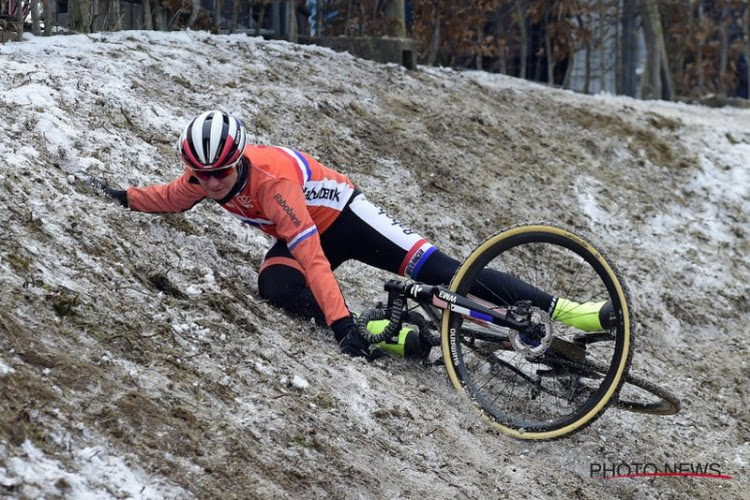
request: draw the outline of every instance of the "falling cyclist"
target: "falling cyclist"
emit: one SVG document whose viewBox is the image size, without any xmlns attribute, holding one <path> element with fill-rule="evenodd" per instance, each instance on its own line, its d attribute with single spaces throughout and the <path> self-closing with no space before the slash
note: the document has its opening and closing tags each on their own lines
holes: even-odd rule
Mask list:
<svg viewBox="0 0 750 500">
<path fill-rule="evenodd" d="M 118 190 L 98 181 L 97 186 L 124 206 L 136 211 L 162 213 L 185 211 L 209 197 L 240 220 L 275 238 L 260 267 L 258 285 L 260 296 L 271 303 L 303 318 L 313 318 L 330 326 L 342 352 L 352 356 L 373 357 L 369 344 L 360 334 L 333 272 L 342 263 L 351 259 L 428 284 L 447 284 L 460 264 L 372 203 L 346 176 L 323 165 L 309 155 L 290 148 L 247 144 L 247 131 L 239 119 L 225 112 L 213 110 L 201 114 L 190 121 L 180 136 L 178 149 L 186 170 L 181 176 L 167 184 Z M 584 331 L 595 331 L 607 327 L 608 309 L 605 303 L 580 304 L 547 294 L 505 273 L 487 270 L 482 280 L 490 289 L 475 291 L 478 296 L 489 294 L 503 296 L 509 301 L 528 300 L 554 317 Z M 428 348 L 420 344 L 419 336 L 405 327 L 396 338 L 375 345 L 379 348 L 410 357 L 424 357 Z"/>
</svg>

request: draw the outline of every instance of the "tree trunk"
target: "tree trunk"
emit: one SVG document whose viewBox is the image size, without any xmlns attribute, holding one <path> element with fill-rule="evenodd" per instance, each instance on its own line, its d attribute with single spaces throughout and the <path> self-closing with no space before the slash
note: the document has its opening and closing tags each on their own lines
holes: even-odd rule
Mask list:
<svg viewBox="0 0 750 500">
<path fill-rule="evenodd" d="M 568 65 L 567 65 L 562 85 L 562 87 L 566 89 L 570 89 L 570 82 L 573 68 L 575 64 L 575 52 L 572 50 L 568 56 Z"/>
<path fill-rule="evenodd" d="M 750 99 L 750 1 L 744 0 L 743 30 L 744 51 L 745 61 L 745 67 L 746 71 L 745 80 L 747 95 L 747 99 Z"/>
<path fill-rule="evenodd" d="M 24 26 L 24 18 L 22 5 L 18 2 L 15 4 L 13 4 L 14 9 L 12 15 L 13 13 L 14 18 L 16 41 L 20 42 L 23 38 Z"/>
<path fill-rule="evenodd" d="M 606 85 L 606 58 L 607 54 L 606 47 L 606 32 L 605 9 L 603 0 L 598 0 L 598 23 L 597 32 L 598 30 L 599 60 L 599 92 L 605 91 Z"/>
<path fill-rule="evenodd" d="M 433 31 L 429 49 L 426 60 L 427 65 L 434 66 L 437 61 L 439 51 L 441 31 L 440 28 L 442 21 L 438 5 L 433 5 L 434 18 L 433 19 Z"/>
<path fill-rule="evenodd" d="M 143 0 L 143 14 L 144 30 L 153 30 L 153 24 L 151 7 L 150 0 Z"/>
<path fill-rule="evenodd" d="M 697 48 L 696 63 L 697 67 L 698 89 L 698 98 L 702 97 L 704 94 L 704 89 L 705 81 L 703 63 L 703 40 L 702 36 L 698 36 L 697 43 L 696 42 Z M 697 0 L 698 4 L 698 24 L 700 30 L 702 25 L 704 14 L 702 0 Z"/>
<path fill-rule="evenodd" d="M 552 43 L 550 33 L 550 25 L 548 12 L 545 12 L 544 19 L 544 31 L 545 29 L 544 38 L 545 48 L 547 63 L 547 82 L 549 86 L 554 86 L 554 69 L 555 63 L 552 51 Z"/>
<path fill-rule="evenodd" d="M 51 36 L 52 32 L 53 22 L 54 24 L 53 15 L 53 0 L 44 0 L 44 22 L 45 20 L 44 35 L 47 36 Z"/>
<path fill-rule="evenodd" d="M 263 23 L 264 22 L 265 14 L 266 0 L 259 1 L 260 9 L 258 19 L 256 23 L 255 30 L 255 36 L 260 36 Z M 322 15 L 321 14 L 321 6 L 319 1 L 318 6 L 318 16 Z"/>
<path fill-rule="evenodd" d="M 519 78 L 526 78 L 527 76 L 528 41 L 528 36 L 526 26 L 526 16 L 520 0 L 515 0 L 515 6 L 517 12 L 520 36 L 520 61 Z"/>
<path fill-rule="evenodd" d="M 162 6 L 160 0 L 154 0 L 154 6 L 152 10 L 155 27 L 156 30 L 163 31 L 167 31 L 169 24 L 166 11 Z"/>
<path fill-rule="evenodd" d="M 186 28 L 191 29 L 197 19 L 198 14 L 200 10 L 201 6 L 200 0 L 192 0 L 192 6 L 191 13 L 186 25 Z"/>
<path fill-rule="evenodd" d="M 729 33 L 730 11 L 728 3 L 724 0 L 721 12 L 721 18 L 719 27 L 720 39 L 719 70 L 718 91 L 720 97 L 725 98 L 727 94 L 726 82 L 727 78 L 728 54 L 729 46 Z"/>
<path fill-rule="evenodd" d="M 229 34 L 236 32 L 239 17 L 240 5 L 240 0 L 234 0 L 233 4 L 231 22 L 229 28 Z"/>
<path fill-rule="evenodd" d="M 40 36 L 41 31 L 40 22 L 39 10 L 40 0 L 31 0 L 30 9 L 31 9 L 32 29 L 32 33 L 36 36 Z"/>
<path fill-rule="evenodd" d="M 615 58 L 614 77 L 614 92 L 616 96 L 622 94 L 622 89 L 621 85 L 623 68 L 622 65 L 622 41 L 621 22 L 622 14 L 619 0 L 615 2 L 615 45 L 614 54 Z"/>
<path fill-rule="evenodd" d="M 294 0 L 287 0 L 287 11 L 288 21 L 287 25 L 288 27 L 287 40 L 292 43 L 297 43 L 298 39 L 298 27 L 297 22 L 296 9 Z"/>
<path fill-rule="evenodd" d="M 315 36 L 322 36 L 324 27 L 323 23 L 324 17 L 323 11 L 323 7 L 321 4 L 321 0 L 318 0 L 316 4 L 317 6 L 315 12 Z"/>
<path fill-rule="evenodd" d="M 507 42 L 504 36 L 505 30 L 502 10 L 498 7 L 495 13 L 495 29 L 494 33 L 497 50 L 497 61 L 492 69 L 502 74 L 507 74 Z"/>
<path fill-rule="evenodd" d="M 99 0 L 90 0 L 89 5 L 89 25 L 88 32 L 92 32 L 91 33 L 99 31 L 101 25 L 97 27 L 97 23 L 99 16 Z M 106 20 L 106 12 L 105 14 L 105 22 Z"/>
<path fill-rule="evenodd" d="M 213 0 L 212 29 L 212 33 L 219 33 L 220 29 L 221 14 L 223 5 L 223 0 Z"/>
<path fill-rule="evenodd" d="M 661 22 L 657 0 L 641 0 L 640 6 L 648 55 L 641 88 L 641 96 L 645 99 L 658 99 L 673 100 L 673 89 Z"/>
<path fill-rule="evenodd" d="M 346 10 L 344 22 L 344 26 L 343 35 L 345 36 L 349 36 L 350 27 L 352 10 L 353 9 L 352 0 L 347 0 L 346 5 Z"/>
<path fill-rule="evenodd" d="M 121 31 L 121 21 L 120 0 L 109 0 L 108 7 L 108 18 L 107 29 L 110 31 Z"/>
<path fill-rule="evenodd" d="M 636 97 L 636 83 L 637 49 L 638 45 L 636 17 L 637 19 L 637 5 L 635 1 L 624 0 L 623 3 L 621 26 L 622 24 L 621 61 L 622 65 L 620 85 L 621 93 L 632 97 Z"/>
<path fill-rule="evenodd" d="M 90 7 L 91 5 L 89 0 L 71 0 L 69 3 L 69 26 L 71 30 L 82 33 L 88 33 L 90 30 Z"/>
<path fill-rule="evenodd" d="M 405 0 L 386 0 L 384 9 L 386 22 L 386 34 L 393 37 L 402 38 L 406 38 L 405 11 Z"/>
</svg>

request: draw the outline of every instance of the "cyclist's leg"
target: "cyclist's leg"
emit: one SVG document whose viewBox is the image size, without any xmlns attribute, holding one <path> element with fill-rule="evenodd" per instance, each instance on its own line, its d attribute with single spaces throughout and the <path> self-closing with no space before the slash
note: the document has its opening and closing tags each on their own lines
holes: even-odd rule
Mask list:
<svg viewBox="0 0 750 500">
<path fill-rule="evenodd" d="M 260 296 L 276 306 L 305 319 L 314 318 L 318 324 L 325 325 L 325 317 L 307 284 L 301 265 L 297 262 L 288 250 L 284 242 L 277 241 L 267 252 L 261 265 L 258 277 L 258 286 Z"/>
<path fill-rule="evenodd" d="M 389 215 L 384 210 L 369 202 L 364 195 L 358 195 L 330 229 L 323 238 L 325 247 L 326 241 L 338 238 L 346 242 L 346 247 L 352 258 L 381 269 L 396 273 L 427 284 L 436 285 L 448 285 L 459 266 L 460 262 L 442 252 L 420 235 Z M 481 285 L 471 292 L 483 299 L 494 302 L 514 303 L 520 300 L 529 300 L 542 309 L 549 310 L 553 300 L 552 296 L 524 282 L 505 273 L 489 270 L 483 270 L 478 281 Z"/>
<path fill-rule="evenodd" d="M 528 300 L 541 309 L 550 312 L 554 298 L 549 294 L 521 280 L 506 273 L 490 269 L 483 269 L 471 290 L 472 294 L 480 298 L 500 305 L 513 304 L 521 300 Z M 460 265 L 458 261 L 439 251 L 432 254 L 422 267 L 416 279 L 428 284 L 448 284 Z"/>
<path fill-rule="evenodd" d="M 362 194 L 357 194 L 335 222 L 321 237 L 325 254 L 340 262 L 350 259 L 354 259 L 371 266 L 404 276 L 412 276 L 414 272 L 436 248 L 424 238 L 387 214 L 380 208 L 373 204 Z"/>
<path fill-rule="evenodd" d="M 336 255 L 341 263 L 351 257 L 375 267 L 402 275 L 427 284 L 436 285 L 448 285 L 461 263 L 442 252 L 420 235 L 389 215 L 384 210 L 369 202 L 363 194 L 358 194 L 322 238 L 326 255 Z M 604 303 L 581 304 L 553 296 L 509 274 L 491 269 L 483 269 L 470 293 L 482 299 L 501 305 L 513 304 L 522 300 L 530 300 L 532 304 L 549 313 L 555 318 L 584 330 L 591 331 L 600 330 L 605 323 L 607 308 Z M 338 255 L 344 248 L 347 255 Z"/>
</svg>

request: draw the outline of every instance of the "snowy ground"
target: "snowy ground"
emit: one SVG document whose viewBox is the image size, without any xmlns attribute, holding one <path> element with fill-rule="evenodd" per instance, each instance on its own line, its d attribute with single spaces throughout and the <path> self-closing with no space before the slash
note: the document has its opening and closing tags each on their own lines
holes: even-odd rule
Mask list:
<svg viewBox="0 0 750 500">
<path fill-rule="evenodd" d="M 238 36 L 125 32 L 116 34 L 28 39 L 25 43 L 0 45 L 0 221 L 0 495 L 12 498 L 713 498 L 739 498 L 748 486 L 750 454 L 749 324 L 750 320 L 750 111 L 575 94 L 501 76 L 424 68 L 412 72 L 321 49 Z M 538 443 L 519 442 L 490 431 L 454 392 L 443 371 L 389 358 L 370 364 L 340 356 L 326 331 L 293 320 L 257 299 L 256 268 L 269 241 L 205 202 L 186 214 L 162 216 L 128 212 L 98 196 L 78 179 L 92 174 L 121 187 L 169 180 L 181 172 L 173 144 L 186 121 L 201 110 L 222 107 L 243 116 L 256 142 L 295 146 L 350 174 L 369 196 L 450 253 L 461 256 L 494 231 L 519 222 L 548 220 L 591 234 L 620 267 L 632 290 L 640 326 L 634 369 L 656 379 L 680 395 L 685 409 L 674 417 L 647 417 L 611 410 L 589 428 L 566 440 Z M 601 480 L 590 477 L 592 465 L 647 463 L 709 465 L 734 479 L 668 477 Z M 376 289 L 386 275 L 349 263 L 337 273 L 354 310 L 382 297 Z"/>
</svg>

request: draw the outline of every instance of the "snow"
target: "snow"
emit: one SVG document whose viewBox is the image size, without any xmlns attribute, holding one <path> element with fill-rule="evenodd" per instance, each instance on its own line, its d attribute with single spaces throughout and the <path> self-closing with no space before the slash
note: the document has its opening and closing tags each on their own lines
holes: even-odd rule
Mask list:
<svg viewBox="0 0 750 500">
<path fill-rule="evenodd" d="M 75 471 L 71 474 L 61 462 L 49 458 L 29 441 L 24 441 L 21 448 L 24 455 L 9 458 L 7 467 L 0 467 L 0 486 L 9 489 L 18 489 L 21 494 L 18 498 L 41 498 L 57 494 L 62 490 L 67 498 L 82 500 L 94 500 L 103 498 L 126 497 L 149 499 L 180 498 L 194 498 L 189 493 L 174 485 L 166 484 L 157 478 L 151 477 L 138 467 L 128 463 L 121 457 L 111 457 L 111 452 L 100 446 L 90 447 L 74 451 L 70 457 Z M 0 446 L 0 457 L 4 449 Z"/>
<path fill-rule="evenodd" d="M 6 130 L 0 137 L 0 214 L 4 235 L 0 244 L 0 284 L 6 292 L 0 304 L 0 385 L 17 384 L 16 400 L 0 400 L 14 418 L 28 406 L 28 428 L 0 442 L 0 493 L 15 498 L 187 498 L 216 496 L 381 498 L 510 497 L 655 498 L 736 497 L 740 486 L 690 488 L 676 483 L 600 484 L 587 477 L 590 461 L 658 459 L 719 461 L 746 486 L 748 470 L 747 398 L 750 201 L 750 109 L 709 109 L 684 103 L 646 102 L 604 94 L 585 96 L 499 75 L 434 68 L 408 72 L 398 66 L 374 64 L 322 48 L 189 31 L 176 33 L 141 32 L 26 38 L 24 42 L 0 44 L 0 113 Z M 324 332 L 277 312 L 256 297 L 257 266 L 270 239 L 233 222 L 215 206 L 203 204 L 184 214 L 164 217 L 124 211 L 79 184 L 89 174 L 119 187 L 169 181 L 181 172 L 173 147 L 180 128 L 195 112 L 222 107 L 247 119 L 253 141 L 300 145 L 350 174 L 370 198 L 456 255 L 463 255 L 503 224 L 554 218 L 597 235 L 626 275 L 642 315 L 644 333 L 635 362 L 686 398 L 686 409 L 674 419 L 653 419 L 612 411 L 586 431 L 560 443 L 520 444 L 489 431 L 441 373 L 387 360 L 385 365 L 341 358 Z M 353 309 L 383 298 L 367 286 L 384 275 L 346 264 L 338 274 Z M 147 285 L 150 275 L 164 276 L 187 297 L 191 306 Z M 492 135 L 471 134 L 467 116 L 477 116 L 492 125 Z M 52 300 L 72 302 L 77 315 L 59 316 L 49 310 Z M 20 378 L 35 386 L 41 403 L 23 399 Z M 673 146 L 674 158 L 660 157 L 662 142 Z"/>
</svg>

